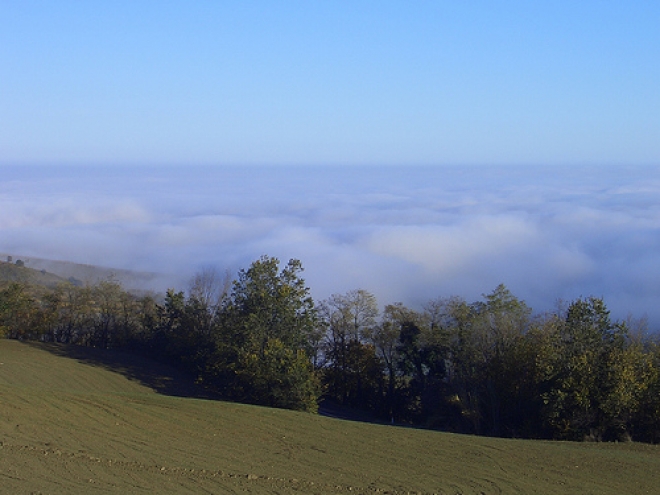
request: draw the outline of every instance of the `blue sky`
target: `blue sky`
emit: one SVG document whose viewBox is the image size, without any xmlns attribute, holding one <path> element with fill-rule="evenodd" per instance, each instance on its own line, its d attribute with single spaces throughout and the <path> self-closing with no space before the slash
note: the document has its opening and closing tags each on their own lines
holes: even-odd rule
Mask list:
<svg viewBox="0 0 660 495">
<path fill-rule="evenodd" d="M 87 2 L 29 1 L 0 1 L 0 164 L 155 164 L 434 164 L 658 164 L 660 157 L 660 3 L 649 1 L 621 2 L 610 1 L 322 2 L 286 1 L 205 2 L 143 1 Z"/>
</svg>

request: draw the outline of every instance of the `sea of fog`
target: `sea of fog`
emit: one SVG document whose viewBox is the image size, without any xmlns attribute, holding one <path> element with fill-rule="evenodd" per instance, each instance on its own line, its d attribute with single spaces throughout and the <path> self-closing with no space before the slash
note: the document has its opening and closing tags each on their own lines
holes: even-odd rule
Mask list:
<svg viewBox="0 0 660 495">
<path fill-rule="evenodd" d="M 0 252 L 160 273 L 161 289 L 171 286 L 184 290 L 191 275 L 209 265 L 234 272 L 266 253 L 285 261 L 295 257 L 303 262 L 305 278 L 316 300 L 357 288 L 373 292 L 381 304 L 400 302 L 419 308 L 429 299 L 457 295 L 473 302 L 503 283 L 538 312 L 555 309 L 557 301 L 592 295 L 604 298 L 614 317 L 648 317 L 652 331 L 660 328 L 660 167 L 487 167 L 301 167 L 144 167 L 0 166 Z"/>
</svg>

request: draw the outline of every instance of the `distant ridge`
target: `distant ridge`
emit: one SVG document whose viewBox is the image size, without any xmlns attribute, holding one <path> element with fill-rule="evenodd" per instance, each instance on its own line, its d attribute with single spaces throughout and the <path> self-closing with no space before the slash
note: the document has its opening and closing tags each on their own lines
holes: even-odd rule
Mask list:
<svg viewBox="0 0 660 495">
<path fill-rule="evenodd" d="M 112 280 L 121 284 L 124 289 L 136 291 L 149 290 L 161 291 L 166 288 L 165 279 L 163 275 L 151 272 L 144 272 L 98 266 L 58 260 L 54 260 L 8 253 L 0 253 L 0 269 L 4 267 L 2 279 L 7 280 L 6 276 L 11 278 L 18 276 L 20 272 L 13 273 L 8 267 L 25 268 L 38 272 L 41 276 L 30 276 L 40 279 L 31 281 L 42 285 L 51 286 L 61 282 L 68 281 L 80 285 L 93 285 L 105 280 Z"/>
<path fill-rule="evenodd" d="M 67 280 L 52 273 L 50 273 L 45 270 L 39 270 L 22 266 L 20 258 L 17 263 L 10 261 L 9 262 L 5 256 L 4 261 L 0 261 L 0 282 L 23 282 L 52 288 L 61 283 Z M 71 282 L 77 283 L 77 281 L 72 280 Z"/>
</svg>

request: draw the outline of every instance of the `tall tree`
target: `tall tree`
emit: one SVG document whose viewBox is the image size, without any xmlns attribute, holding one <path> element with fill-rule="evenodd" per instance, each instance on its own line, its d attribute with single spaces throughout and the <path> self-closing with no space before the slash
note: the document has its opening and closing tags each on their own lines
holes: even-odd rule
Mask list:
<svg viewBox="0 0 660 495">
<path fill-rule="evenodd" d="M 385 306 L 381 323 L 370 330 L 367 334 L 369 340 L 374 346 L 385 367 L 387 386 L 385 400 L 388 417 L 408 420 L 414 415 L 419 413 L 420 400 L 428 368 L 425 362 L 425 352 L 419 338 L 426 327 L 426 320 L 424 315 L 404 306 L 401 302 Z"/>
<path fill-rule="evenodd" d="M 47 299 L 47 308 L 53 320 L 50 326 L 51 337 L 55 342 L 86 344 L 93 324 L 94 319 L 92 289 L 88 286 L 82 287 L 67 282 L 58 285 Z"/>
<path fill-rule="evenodd" d="M 376 324 L 378 309 L 375 296 L 364 290 L 354 290 L 343 295 L 335 294 L 321 304 L 321 314 L 327 326 L 327 335 L 324 351 L 325 362 L 324 373 L 329 395 L 341 403 L 354 406 L 373 408 L 376 395 L 370 386 L 379 381 L 380 373 L 378 362 L 373 345 L 365 345 L 368 338 Z"/>
<path fill-rule="evenodd" d="M 280 272 L 278 259 L 264 256 L 252 264 L 247 270 L 241 270 L 234 284 L 225 309 L 225 316 L 246 341 L 250 341 L 250 345 L 263 350 L 269 339 L 279 339 L 287 346 L 304 350 L 308 340 L 308 335 L 314 332 L 317 324 L 317 311 L 304 280 L 299 276 L 303 269 L 299 260 L 291 259 Z"/>
<path fill-rule="evenodd" d="M 586 299 L 576 299 L 568 308 L 563 324 L 559 326 L 555 341 L 556 352 L 551 356 L 551 361 L 545 367 L 547 371 L 547 390 L 544 394 L 547 421 L 558 438 L 581 439 L 587 437 L 600 439 L 611 434 L 606 405 L 617 381 L 614 364 L 615 360 L 620 358 L 624 348 L 626 332 L 625 326 L 613 323 L 605 304 L 602 299 L 591 297 Z"/>
<path fill-rule="evenodd" d="M 0 290 L 0 336 L 5 335 L 11 338 L 19 339 L 26 338 L 33 338 L 41 334 L 41 315 L 40 306 L 37 300 L 29 292 L 28 287 L 25 283 L 11 282 L 7 286 Z"/>
<path fill-rule="evenodd" d="M 499 285 L 493 292 L 484 296 L 484 300 L 472 303 L 456 298 L 433 301 L 427 305 L 427 312 L 430 323 L 430 333 L 436 343 L 436 352 L 446 349 L 446 381 L 452 392 L 446 414 L 459 430 L 500 435 L 504 424 L 509 428 L 513 409 L 520 399 L 508 389 L 517 379 L 525 362 L 520 360 L 526 355 L 520 346 L 529 326 L 531 311 L 524 302 L 518 299 L 503 285 Z"/>
<path fill-rule="evenodd" d="M 280 271 L 278 258 L 263 256 L 246 270 L 241 270 L 225 303 L 216 333 L 217 353 L 212 367 L 225 393 L 243 400 L 276 406 L 298 409 L 314 409 L 319 392 L 313 368 L 308 355 L 308 342 L 318 327 L 317 311 L 304 280 L 300 275 L 303 269 L 300 261 L 292 259 Z"/>
</svg>

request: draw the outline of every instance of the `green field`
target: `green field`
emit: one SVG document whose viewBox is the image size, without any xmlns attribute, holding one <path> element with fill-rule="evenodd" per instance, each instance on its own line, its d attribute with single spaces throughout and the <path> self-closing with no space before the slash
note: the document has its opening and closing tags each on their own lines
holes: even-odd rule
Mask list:
<svg viewBox="0 0 660 495">
<path fill-rule="evenodd" d="M 652 445 L 575 443 L 492 439 L 346 421 L 314 415 L 194 398 L 194 385 L 179 382 L 170 369 L 118 354 L 86 349 L 0 340 L 0 492 L 14 494 L 87 493 L 442 493 L 655 494 L 660 493 L 660 448 Z"/>
</svg>

